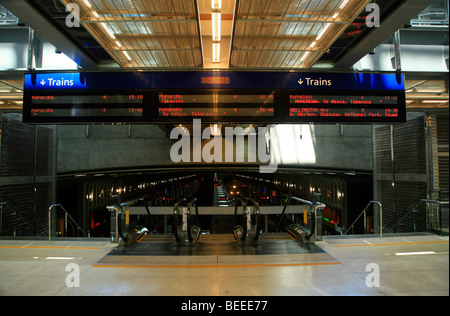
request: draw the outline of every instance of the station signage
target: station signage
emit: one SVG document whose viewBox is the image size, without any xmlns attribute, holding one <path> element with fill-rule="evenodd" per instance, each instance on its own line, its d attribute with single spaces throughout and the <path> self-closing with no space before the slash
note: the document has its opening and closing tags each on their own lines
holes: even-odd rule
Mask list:
<svg viewBox="0 0 450 316">
<path fill-rule="evenodd" d="M 404 76 L 400 74 L 361 73 L 246 72 L 215 71 L 199 72 L 88 72 L 66 73 L 30 73 L 25 75 L 23 118 L 24 122 L 37 124 L 127 122 L 156 123 L 188 123 L 198 117 L 208 123 L 254 123 L 269 124 L 300 123 L 400 123 L 406 121 L 406 109 L 404 85 Z"/>
</svg>

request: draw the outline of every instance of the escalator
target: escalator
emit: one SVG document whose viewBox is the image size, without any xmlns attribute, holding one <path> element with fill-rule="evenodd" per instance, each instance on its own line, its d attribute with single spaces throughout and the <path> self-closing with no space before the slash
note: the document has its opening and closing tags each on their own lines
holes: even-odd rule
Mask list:
<svg viewBox="0 0 450 316">
<path fill-rule="evenodd" d="M 325 207 L 325 205 L 318 203 L 314 204 L 310 201 L 302 199 L 297 197 L 291 196 L 286 202 L 282 211 L 277 227 L 277 232 L 285 231 L 302 244 L 310 244 L 315 242 L 317 218 L 317 209 Z M 297 202 L 294 213 L 287 214 L 286 212 L 288 207 L 293 201 Z"/>
<path fill-rule="evenodd" d="M 123 209 L 126 207 L 131 206 L 139 202 L 144 201 L 144 198 L 140 198 L 138 199 L 121 203 L 118 201 L 117 205 L 107 206 L 107 209 L 111 211 L 115 214 L 115 223 L 116 227 L 115 231 L 117 232 L 119 236 L 111 236 L 116 240 L 112 240 L 120 244 L 128 246 L 140 241 L 149 233 L 149 230 L 145 227 L 137 224 L 133 222 L 130 222 L 128 214 L 123 215 Z"/>
<path fill-rule="evenodd" d="M 241 197 L 236 197 L 235 200 L 234 224 L 233 233 L 236 240 L 241 246 L 255 246 L 260 244 L 260 237 L 263 230 L 262 222 L 262 218 L 260 212 L 259 203 L 254 200 L 250 198 L 245 202 Z M 241 209 L 242 215 L 238 215 L 238 209 Z M 239 216 L 241 219 L 239 222 Z"/>
<path fill-rule="evenodd" d="M 197 198 L 193 198 L 191 201 L 187 202 L 187 199 L 184 199 L 178 203 L 174 205 L 173 222 L 173 226 L 174 246 L 194 246 L 198 241 L 200 237 L 201 233 L 197 201 Z M 192 215 L 193 208 L 195 211 L 195 216 Z"/>
</svg>

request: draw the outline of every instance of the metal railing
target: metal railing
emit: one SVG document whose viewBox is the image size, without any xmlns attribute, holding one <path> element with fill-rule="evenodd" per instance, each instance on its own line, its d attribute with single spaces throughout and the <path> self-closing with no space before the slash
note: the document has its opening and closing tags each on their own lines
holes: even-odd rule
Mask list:
<svg viewBox="0 0 450 316">
<path fill-rule="evenodd" d="M 112 242 L 119 243 L 120 239 L 119 237 L 120 237 L 125 240 L 125 236 L 123 236 L 122 231 L 121 222 L 119 223 L 123 209 L 124 207 L 132 205 L 140 201 L 144 201 L 144 198 L 139 198 L 137 199 L 121 203 L 118 205 L 114 205 L 106 206 L 107 209 L 112 212 L 115 212 L 115 237 L 111 236 Z M 120 202 L 120 197 L 115 195 L 111 195 L 111 197 L 115 198 L 119 197 L 118 201 Z"/>
<path fill-rule="evenodd" d="M 429 204 L 439 205 L 437 206 L 444 205 L 449 205 L 449 201 L 442 201 L 426 199 L 420 199 L 416 204 L 397 221 L 396 222 L 393 226 L 389 227 L 390 230 L 394 231 L 396 227 L 402 223 L 411 213 L 413 214 L 417 213 L 417 208 L 422 204 L 426 204 L 427 207 Z M 434 219 L 433 217 L 435 216 L 433 212 L 430 214 L 428 211 L 428 207 L 426 209 L 427 212 L 426 217 L 426 229 L 428 230 L 432 230 L 433 228 L 431 224 L 431 222 L 432 224 Z M 413 221 L 413 228 L 415 232 L 416 230 L 416 223 L 414 219 Z"/>
<path fill-rule="evenodd" d="M 48 212 L 48 235 L 49 241 L 51 241 L 52 235 L 52 210 L 59 208 L 64 212 L 64 222 L 65 232 L 67 232 L 67 225 L 69 224 L 69 220 L 73 223 L 70 225 L 75 225 L 77 229 L 77 231 L 83 233 L 84 237 L 88 237 L 88 235 L 77 223 L 70 215 L 66 209 L 60 204 L 54 204 L 49 207 Z"/>
<path fill-rule="evenodd" d="M 293 196 L 291 196 L 286 202 L 282 211 L 277 227 L 277 231 L 280 231 L 280 227 L 287 208 L 290 204 L 292 200 L 294 200 L 303 204 L 309 205 L 313 210 L 314 216 L 314 224 L 311 228 L 311 235 L 307 238 L 309 238 L 314 235 L 314 240 L 317 241 L 322 240 L 321 235 L 322 232 L 318 225 L 321 225 L 321 222 L 322 216 L 319 216 L 319 209 L 323 209 L 327 206 L 325 204 L 318 202 L 314 203 L 308 200 L 303 199 Z"/>
<path fill-rule="evenodd" d="M 40 229 L 34 225 L 28 220 L 27 220 L 25 215 L 23 212 L 17 205 L 14 201 L 5 194 L 3 194 L 3 198 L 7 198 L 9 202 L 0 202 L 0 236 L 4 235 L 3 234 L 3 220 L 4 222 L 3 207 L 5 206 L 9 207 L 12 211 L 13 212 L 8 215 L 17 216 L 21 219 L 21 221 L 24 223 L 30 228 L 38 235 L 43 236 L 46 234 L 45 229 Z M 14 237 L 16 233 L 16 226 L 14 229 Z"/>
<path fill-rule="evenodd" d="M 343 234 L 346 236 L 351 229 L 354 233 L 354 227 L 355 225 L 361 217 L 362 216 L 364 215 L 364 232 L 367 232 L 367 211 L 369 207 L 373 204 L 378 204 L 380 209 L 380 220 L 379 218 L 380 224 L 380 238 L 384 237 L 383 236 L 383 229 L 382 218 L 383 214 L 382 209 L 382 203 L 378 201 L 370 201 L 364 209 L 355 220 Z"/>
</svg>

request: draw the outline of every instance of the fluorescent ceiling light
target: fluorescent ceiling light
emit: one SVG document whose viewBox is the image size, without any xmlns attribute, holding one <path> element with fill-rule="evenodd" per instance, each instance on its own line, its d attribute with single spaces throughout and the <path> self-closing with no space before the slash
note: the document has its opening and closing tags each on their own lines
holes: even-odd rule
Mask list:
<svg viewBox="0 0 450 316">
<path fill-rule="evenodd" d="M 342 10 L 346 7 L 349 2 L 349 0 L 345 0 L 340 6 L 339 9 Z"/>
<path fill-rule="evenodd" d="M 220 61 L 220 43 L 213 43 L 213 62 L 215 63 L 219 63 Z"/>
<path fill-rule="evenodd" d="M 212 9 L 222 9 L 222 0 L 212 0 L 211 3 Z"/>
<path fill-rule="evenodd" d="M 311 51 L 306 51 L 308 52 L 305 52 L 300 61 L 301 62 L 302 62 L 309 56 L 310 52 Z"/>
<path fill-rule="evenodd" d="M 217 12 L 213 12 L 212 15 L 212 35 L 213 41 L 220 41 L 221 39 L 221 13 Z"/>
<path fill-rule="evenodd" d="M 133 60 L 132 59 L 128 53 L 127 51 L 123 51 L 124 54 L 129 61 Z"/>
<path fill-rule="evenodd" d="M 325 33 L 331 25 L 331 23 L 327 23 L 322 30 L 318 35 L 316 39 L 317 41 L 320 40 Z"/>
<path fill-rule="evenodd" d="M 106 23 L 102 22 L 101 24 L 102 26 L 110 37 L 114 40 L 116 39 L 115 35 L 114 34 L 111 30 Z"/>
<path fill-rule="evenodd" d="M 83 0 L 83 1 L 89 9 L 90 8 L 92 7 L 92 6 L 88 0 Z"/>
<path fill-rule="evenodd" d="M 418 93 L 443 93 L 447 90 L 443 89 L 445 90 L 439 89 L 441 90 L 429 89 L 423 89 L 421 90 L 417 90 Z"/>
</svg>

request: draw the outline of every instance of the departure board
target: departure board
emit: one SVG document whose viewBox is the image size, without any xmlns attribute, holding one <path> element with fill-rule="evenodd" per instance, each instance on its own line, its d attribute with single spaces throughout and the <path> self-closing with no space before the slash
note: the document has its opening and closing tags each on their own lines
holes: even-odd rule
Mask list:
<svg viewBox="0 0 450 316">
<path fill-rule="evenodd" d="M 213 90 L 200 90 L 202 91 L 190 90 L 180 91 L 180 93 L 172 93 L 172 90 L 160 91 L 154 94 L 154 102 L 157 103 L 158 118 L 162 121 L 173 120 L 187 122 L 195 118 L 200 118 L 208 122 L 233 120 L 249 122 L 275 118 L 275 113 L 277 94 L 273 91 L 253 91 L 223 90 L 215 89 Z"/>
<path fill-rule="evenodd" d="M 293 91 L 286 93 L 285 99 L 289 107 L 285 114 L 285 119 L 290 122 L 391 122 L 402 121 L 406 114 L 405 107 L 400 105 L 405 102 L 401 95 L 397 94 L 374 95 L 370 95 L 370 91 L 363 93 L 360 91 L 352 91 L 354 95 L 343 94 L 339 95 L 332 93 L 328 95 L 320 94 L 319 95 L 306 93 L 300 94 Z"/>
<path fill-rule="evenodd" d="M 286 124 L 321 123 L 401 123 L 406 121 L 406 106 L 404 86 L 404 76 L 400 74 L 360 73 L 246 72 L 216 71 L 192 72 L 140 72 L 126 71 L 122 72 L 75 72 L 60 73 L 36 72 L 25 74 L 24 87 L 23 122 L 35 124 L 109 123 L 140 123 L 173 124 L 188 123 L 199 117 L 204 123 L 233 123 Z"/>
<path fill-rule="evenodd" d="M 30 102 L 29 109 L 24 115 L 24 121 L 61 122 L 117 122 L 115 121 L 125 122 L 144 121 L 146 97 L 142 94 L 118 94 L 118 92 L 111 94 L 84 94 L 86 92 L 79 92 L 79 94 L 75 95 L 58 91 L 52 95 L 41 92 L 34 93 L 29 96 Z"/>
</svg>

